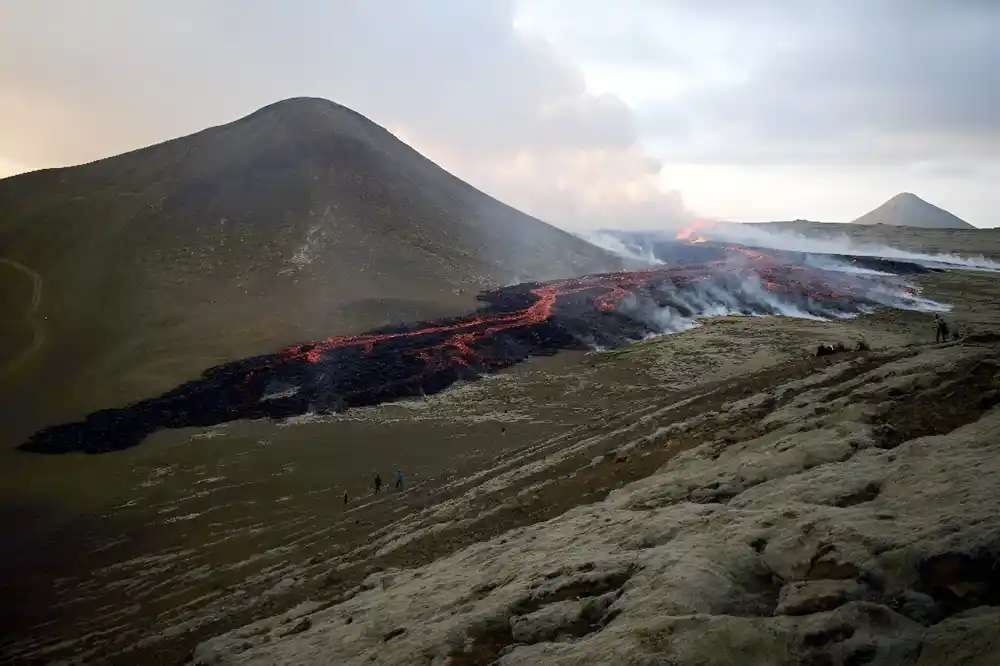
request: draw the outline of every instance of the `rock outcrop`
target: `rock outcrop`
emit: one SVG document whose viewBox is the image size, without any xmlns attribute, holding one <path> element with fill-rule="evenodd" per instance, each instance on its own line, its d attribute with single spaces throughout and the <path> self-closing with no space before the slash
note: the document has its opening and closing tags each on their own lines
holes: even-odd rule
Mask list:
<svg viewBox="0 0 1000 666">
<path fill-rule="evenodd" d="M 965 411 L 958 392 L 971 386 L 985 389 L 1000 376 L 993 346 L 967 344 L 899 354 L 863 373 L 848 361 L 776 388 L 772 394 L 789 397 L 758 422 L 751 437 L 708 441 L 675 457 L 657 473 L 612 492 L 604 501 L 577 508 L 547 522 L 513 530 L 418 569 L 377 572 L 338 603 L 269 619 L 202 643 L 193 654 L 195 664 L 506 664 L 677 664 L 981 665 L 994 664 L 1000 646 L 1000 514 L 1000 410 Z M 763 393 L 732 403 L 721 416 L 737 419 L 769 398 Z M 954 400 L 956 407 L 933 423 L 917 415 L 939 400 Z"/>
</svg>

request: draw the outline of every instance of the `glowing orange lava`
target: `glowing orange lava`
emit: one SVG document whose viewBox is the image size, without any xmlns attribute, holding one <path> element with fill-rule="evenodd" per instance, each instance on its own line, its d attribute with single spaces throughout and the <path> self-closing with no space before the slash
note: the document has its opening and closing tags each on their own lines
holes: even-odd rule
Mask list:
<svg viewBox="0 0 1000 666">
<path fill-rule="evenodd" d="M 323 361 L 325 352 L 346 347 L 360 347 L 370 356 L 379 343 L 402 338 L 420 340 L 417 356 L 430 366 L 453 362 L 465 365 L 477 357 L 474 344 L 505 330 L 533 326 L 549 319 L 559 297 L 586 292 L 594 294 L 589 300 L 596 311 L 606 313 L 616 311 L 622 300 L 654 281 L 681 284 L 712 279 L 727 260 L 718 260 L 695 266 L 627 271 L 554 281 L 533 286 L 528 293 L 535 297 L 534 302 L 522 309 L 510 312 L 481 312 L 460 320 L 403 331 L 332 337 L 287 348 L 277 355 L 285 361 L 298 359 L 313 363 Z M 780 276 L 776 275 L 779 265 L 772 256 L 738 245 L 725 246 L 725 250 L 744 260 L 732 264 L 732 271 L 756 275 L 765 289 L 780 292 L 801 289 L 818 298 L 834 294 L 832 290 L 803 276 L 789 283 L 789 271 L 805 270 L 796 266 L 780 265 Z M 693 243 L 706 242 L 701 236 L 691 239 Z"/>
<path fill-rule="evenodd" d="M 362 345 L 367 353 L 371 353 L 376 343 L 400 338 L 423 336 L 445 333 L 452 334 L 438 347 L 451 349 L 458 352 L 459 357 L 473 355 L 469 345 L 475 339 L 489 337 L 502 330 L 541 323 L 550 317 L 552 308 L 558 297 L 589 290 L 599 287 L 615 290 L 617 283 L 632 286 L 636 273 L 623 272 L 615 274 L 585 277 L 542 284 L 529 291 L 538 299 L 525 309 L 516 312 L 474 316 L 455 323 L 401 332 L 332 337 L 310 343 L 292 346 L 280 353 L 287 359 L 300 358 L 312 363 L 321 362 L 324 352 L 333 349 Z M 621 288 L 619 297 L 627 293 Z"/>
<path fill-rule="evenodd" d="M 693 223 L 692 225 L 681 230 L 676 237 L 677 240 L 687 240 L 698 230 L 705 225 L 704 221 L 698 220 Z"/>
<path fill-rule="evenodd" d="M 706 229 L 710 229 L 717 226 L 717 222 L 709 222 L 702 220 L 697 220 L 692 225 L 681 230 L 676 236 L 676 240 L 686 240 L 691 244 L 698 244 L 707 242 L 707 237 L 704 233 Z M 696 236 L 696 232 L 700 232 Z"/>
</svg>

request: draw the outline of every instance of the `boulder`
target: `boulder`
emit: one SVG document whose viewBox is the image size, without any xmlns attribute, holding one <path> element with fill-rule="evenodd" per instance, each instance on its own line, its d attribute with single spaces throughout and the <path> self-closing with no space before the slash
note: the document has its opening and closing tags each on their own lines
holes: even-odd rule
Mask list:
<svg viewBox="0 0 1000 666">
<path fill-rule="evenodd" d="M 864 593 L 864 586 L 853 581 L 841 580 L 815 580 L 789 583 L 782 588 L 775 613 L 779 615 L 805 615 L 834 609 L 850 601 L 860 600 Z"/>
</svg>

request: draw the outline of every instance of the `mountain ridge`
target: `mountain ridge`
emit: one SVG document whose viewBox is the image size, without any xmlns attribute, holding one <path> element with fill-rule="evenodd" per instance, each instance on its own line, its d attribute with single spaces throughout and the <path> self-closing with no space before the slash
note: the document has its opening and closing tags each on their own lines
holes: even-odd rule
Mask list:
<svg viewBox="0 0 1000 666">
<path fill-rule="evenodd" d="M 945 210 L 924 200 L 911 192 L 904 192 L 894 196 L 876 208 L 855 219 L 850 223 L 865 225 L 880 224 L 931 229 L 976 229 L 973 225 Z"/>
<path fill-rule="evenodd" d="M 621 261 L 604 251 L 501 202 L 457 178 L 362 115 L 326 99 L 294 98 L 270 104 L 232 122 L 82 165 L 31 172 L 0 180 L 0 254 L 32 269 L 44 279 L 45 295 L 39 311 L 46 325 L 48 342 L 7 381 L 28 396 L 6 401 L 11 421 L 31 422 L 31 428 L 158 392 L 227 360 L 269 352 L 292 343 L 411 320 L 463 314 L 476 306 L 475 293 L 491 286 L 526 280 L 564 277 L 618 268 Z M 22 297 L 23 284 L 0 283 L 5 303 Z M 65 386 L 65 399 L 54 396 L 53 386 Z M 78 398 L 68 397 L 72 385 L 80 389 Z"/>
</svg>

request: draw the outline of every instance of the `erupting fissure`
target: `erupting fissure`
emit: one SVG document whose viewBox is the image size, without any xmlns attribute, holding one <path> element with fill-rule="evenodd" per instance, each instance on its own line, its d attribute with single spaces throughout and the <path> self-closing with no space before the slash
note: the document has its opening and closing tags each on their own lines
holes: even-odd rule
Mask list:
<svg viewBox="0 0 1000 666">
<path fill-rule="evenodd" d="M 461 379 L 471 379 L 535 356 L 571 349 L 609 348 L 684 327 L 665 325 L 664 321 L 689 323 L 695 317 L 725 314 L 831 317 L 854 313 L 879 305 L 919 308 L 913 288 L 892 274 L 863 275 L 819 269 L 788 261 L 785 257 L 737 245 L 704 242 L 690 248 L 692 262 L 679 261 L 672 266 L 509 286 L 484 292 L 479 298 L 487 305 L 469 316 L 325 339 L 291 346 L 273 354 L 235 361 L 207 370 L 202 377 L 157 397 L 120 408 L 93 413 L 82 422 L 58 426 L 39 432 L 19 447 L 23 450 L 42 453 L 103 452 L 132 447 L 158 429 L 211 425 L 238 419 L 283 418 L 313 411 L 335 411 L 439 391 Z"/>
</svg>

